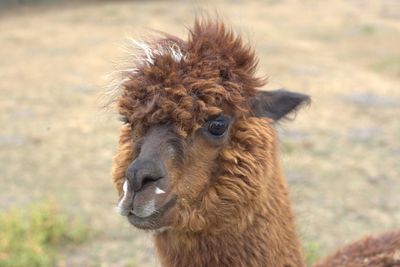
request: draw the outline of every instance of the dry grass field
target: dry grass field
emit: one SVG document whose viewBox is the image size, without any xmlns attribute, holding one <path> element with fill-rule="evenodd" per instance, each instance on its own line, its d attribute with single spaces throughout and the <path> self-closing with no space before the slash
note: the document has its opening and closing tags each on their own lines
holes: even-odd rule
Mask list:
<svg viewBox="0 0 400 267">
<path fill-rule="evenodd" d="M 106 75 L 114 70 L 119 59 L 124 58 L 125 37 L 141 37 L 150 28 L 185 36 L 187 26 L 191 25 L 194 15 L 202 10 L 217 12 L 239 32 L 254 44 L 260 59 L 259 73 L 270 77 L 269 89 L 283 87 L 310 94 L 313 100 L 312 105 L 299 113 L 295 121 L 279 125 L 283 166 L 291 187 L 291 195 L 296 213 L 299 231 L 307 247 L 316 249 L 318 255 L 325 255 L 330 251 L 365 234 L 400 228 L 400 3 L 395 0 L 266 0 L 262 1 L 225 0 L 221 1 L 118 1 L 45 5 L 7 8 L 0 5 L 0 174 L 0 213 L 12 207 L 23 209 L 40 200 L 50 198 L 58 204 L 65 213 L 81 219 L 89 227 L 90 237 L 81 244 L 61 247 L 56 266 L 134 266 L 153 267 L 157 264 L 151 249 L 151 238 L 129 226 L 114 210 L 117 196 L 111 182 L 111 159 L 117 143 L 119 123 L 116 114 L 103 108 L 104 99 L 103 94 L 108 81 Z"/>
</svg>

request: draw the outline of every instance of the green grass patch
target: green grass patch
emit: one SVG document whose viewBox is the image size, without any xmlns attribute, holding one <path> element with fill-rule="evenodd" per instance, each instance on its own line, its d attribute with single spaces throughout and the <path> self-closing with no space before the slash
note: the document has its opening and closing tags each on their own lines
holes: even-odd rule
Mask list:
<svg viewBox="0 0 400 267">
<path fill-rule="evenodd" d="M 392 56 L 394 57 L 389 57 L 383 58 L 379 60 L 372 65 L 373 70 L 377 71 L 378 72 L 385 73 L 396 77 L 396 78 L 400 77 L 400 56 Z"/>
<path fill-rule="evenodd" d="M 321 258 L 321 251 L 320 246 L 317 242 L 308 240 L 309 241 L 304 241 L 303 244 L 304 252 L 307 265 L 308 266 L 312 266 L 313 262 L 314 263 Z"/>
<path fill-rule="evenodd" d="M 376 32 L 376 28 L 372 25 L 367 24 L 365 25 L 360 26 L 360 29 L 363 34 L 367 35 L 371 35 L 375 33 Z"/>
<path fill-rule="evenodd" d="M 57 250 L 65 245 L 80 243 L 87 239 L 88 235 L 88 228 L 80 221 L 71 219 L 61 212 L 55 201 L 45 201 L 25 207 L 25 210 L 14 208 L 0 214 L 0 267 L 40 267 L 55 266 L 57 259 Z"/>
</svg>

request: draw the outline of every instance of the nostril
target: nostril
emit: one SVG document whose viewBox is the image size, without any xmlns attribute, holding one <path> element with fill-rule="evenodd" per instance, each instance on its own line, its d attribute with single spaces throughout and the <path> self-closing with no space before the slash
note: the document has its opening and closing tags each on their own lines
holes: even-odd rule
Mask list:
<svg viewBox="0 0 400 267">
<path fill-rule="evenodd" d="M 164 177 L 165 172 L 162 163 L 159 161 L 150 160 L 136 159 L 128 168 L 126 174 L 130 184 L 134 192 L 138 192 L 151 183 L 160 179 Z"/>
</svg>

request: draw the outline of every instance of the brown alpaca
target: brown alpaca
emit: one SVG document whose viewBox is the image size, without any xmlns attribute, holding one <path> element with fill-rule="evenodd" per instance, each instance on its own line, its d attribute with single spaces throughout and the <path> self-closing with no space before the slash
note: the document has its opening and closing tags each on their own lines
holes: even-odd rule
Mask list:
<svg viewBox="0 0 400 267">
<path fill-rule="evenodd" d="M 126 73 L 117 102 L 119 111 L 123 119 L 118 150 L 114 159 L 113 179 L 121 198 L 118 206 L 121 213 L 137 228 L 153 231 L 155 244 L 163 267 L 213 266 L 245 267 L 269 266 L 276 267 L 305 266 L 289 200 L 286 182 L 282 174 L 278 158 L 278 145 L 274 123 L 310 101 L 308 96 L 281 90 L 265 92 L 256 90 L 266 82 L 254 76 L 257 60 L 251 47 L 244 44 L 241 39 L 219 22 L 197 20 L 191 30 L 187 41 L 168 35 L 161 39 L 150 42 L 136 43 L 142 50 L 135 62 L 135 66 Z"/>
<path fill-rule="evenodd" d="M 390 232 L 377 237 L 366 237 L 359 241 L 353 243 L 339 250 L 313 267 L 337 267 L 341 266 L 352 267 L 400 267 L 400 231 L 395 232 Z"/>
</svg>

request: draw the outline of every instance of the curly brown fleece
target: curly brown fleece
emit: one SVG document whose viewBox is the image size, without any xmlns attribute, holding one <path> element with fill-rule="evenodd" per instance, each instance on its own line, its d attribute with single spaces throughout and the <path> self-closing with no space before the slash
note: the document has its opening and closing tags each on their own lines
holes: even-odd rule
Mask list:
<svg viewBox="0 0 400 267">
<path fill-rule="evenodd" d="M 194 131 L 208 118 L 221 112 L 221 106 L 226 105 L 233 108 L 237 115 L 246 111 L 246 98 L 255 94 L 255 88 L 264 85 L 264 80 L 254 77 L 257 62 L 254 53 L 249 47 L 245 46 L 239 37 L 235 37 L 232 31 L 226 30 L 224 24 L 207 21 L 203 22 L 197 21 L 189 36 L 189 40 L 185 42 L 175 37 L 168 36 L 164 39 L 145 44 L 152 50 L 166 50 L 177 48 L 183 55 L 181 59 L 177 61 L 170 52 L 155 56 L 151 65 L 147 61 L 138 62 L 134 72 L 128 75 L 129 79 L 123 84 L 123 91 L 118 101 L 120 113 L 128 117 L 131 124 L 145 129 L 152 125 L 164 123 L 173 123 L 188 135 Z"/>
<path fill-rule="evenodd" d="M 176 60 L 171 53 L 160 53 L 150 59 L 137 62 L 134 70 L 123 84 L 122 92 L 118 100 L 119 113 L 129 120 L 129 126 L 122 126 L 119 148 L 114 160 L 113 179 L 120 193 L 126 169 L 137 153 L 134 149 L 135 145 L 151 126 L 166 123 L 173 124 L 182 138 L 189 138 L 208 119 L 219 114 L 223 111 L 234 118 L 229 143 L 218 150 L 217 160 L 219 168 L 218 172 L 210 179 L 208 170 L 203 169 L 211 166 L 204 166 L 192 171 L 200 182 L 196 185 L 191 183 L 189 192 L 186 186 L 176 186 L 176 193 L 181 196 L 177 201 L 178 212 L 173 224 L 174 230 L 156 237 L 156 244 L 163 266 L 237 266 L 303 266 L 299 243 L 295 233 L 292 214 L 287 196 L 287 188 L 276 159 L 276 136 L 271 120 L 252 117 L 246 100 L 255 94 L 257 88 L 265 84 L 265 80 L 255 77 L 257 60 L 252 49 L 222 23 L 208 20 L 203 21 L 197 20 L 186 42 L 170 36 L 145 45 L 152 49 L 162 51 L 177 45 L 183 56 L 181 60 Z M 199 145 L 181 168 L 188 168 L 201 158 L 202 150 L 208 149 Z"/>
</svg>

